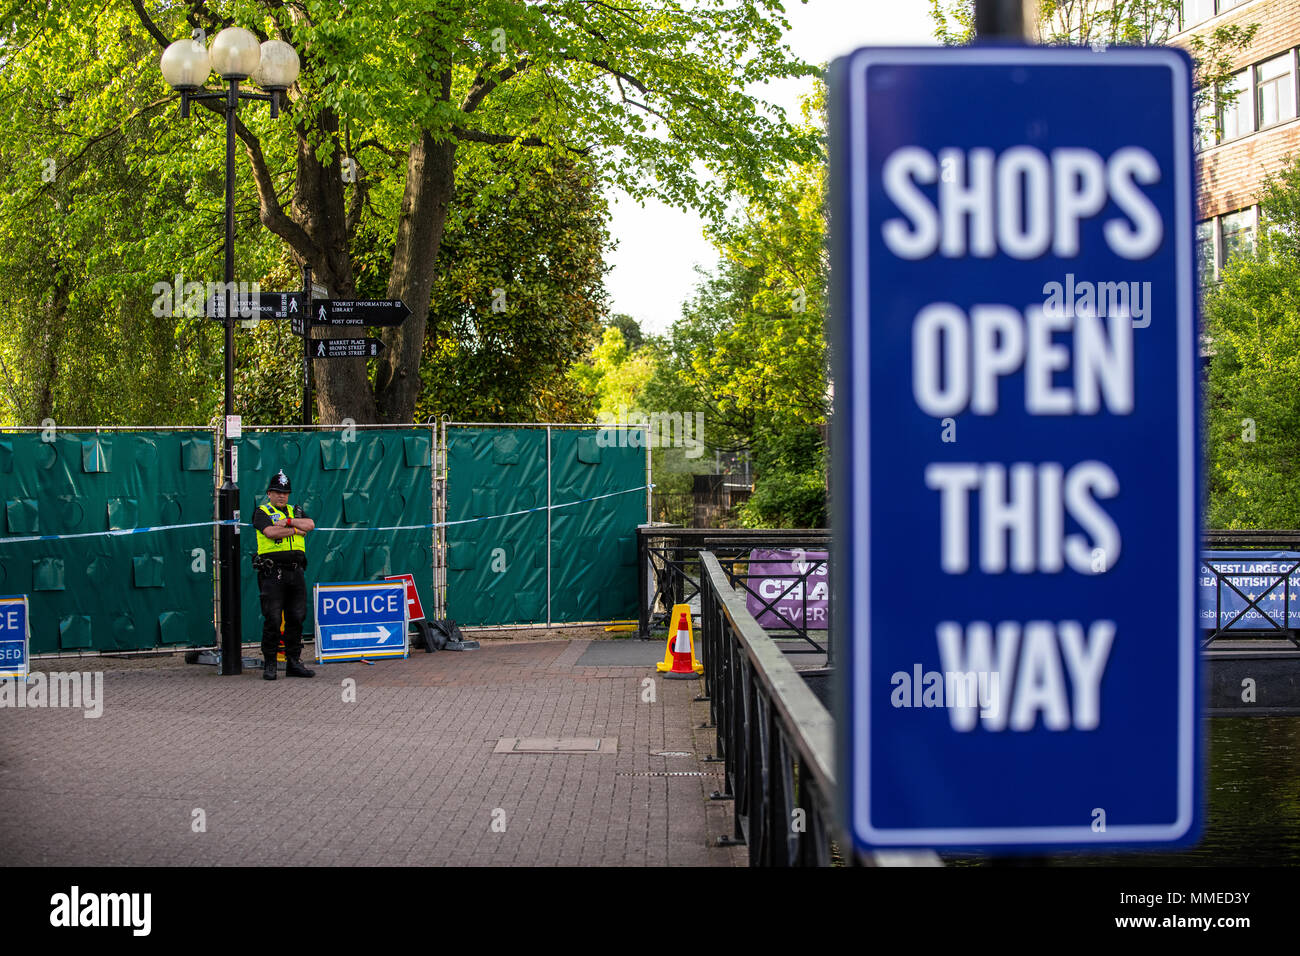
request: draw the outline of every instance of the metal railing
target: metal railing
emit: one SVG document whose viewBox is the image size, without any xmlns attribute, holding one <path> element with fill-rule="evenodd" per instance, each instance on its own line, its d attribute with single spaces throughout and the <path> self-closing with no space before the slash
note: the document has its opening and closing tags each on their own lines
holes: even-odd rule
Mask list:
<svg viewBox="0 0 1300 956">
<path fill-rule="evenodd" d="M 828 558 L 808 557 L 801 562 L 803 569 L 792 563 L 793 570 L 788 573 L 773 572 L 761 574 L 761 580 L 776 584 L 781 590 L 770 598 L 750 585 L 750 579 L 755 576 L 751 569 L 751 560 L 749 551 L 740 554 L 726 555 L 712 552 L 727 575 L 730 585 L 746 596 L 747 606 L 760 605 L 758 613 L 772 623 L 760 625 L 772 636 L 780 635 L 797 638 L 809 646 L 800 648 L 784 648 L 784 653 L 827 653 L 829 643 L 824 636 L 829 634 L 829 627 L 809 628 L 809 593 L 815 580 L 827 581 Z M 800 605 L 796 620 L 792 620 L 790 607 L 797 600 Z M 812 637 L 810 631 L 818 632 L 827 646 Z"/>
<path fill-rule="evenodd" d="M 637 554 L 639 581 L 639 637 L 649 639 L 656 628 L 667 626 L 672 607 L 677 604 L 696 604 L 701 590 L 700 552 L 706 549 L 730 556 L 745 554 L 756 548 L 800 548 L 826 550 L 829 543 L 829 532 L 823 529 L 732 530 L 716 529 L 692 529 L 663 526 L 639 527 L 637 534 Z"/>
<path fill-rule="evenodd" d="M 832 864 L 834 823 L 833 722 L 830 714 L 750 614 L 743 594 L 732 588 L 715 555 L 701 552 L 701 629 L 705 685 L 716 735 L 716 756 L 725 763 L 724 789 L 714 797 L 733 800 L 734 834 L 719 843 L 747 845 L 752 866 L 826 866 Z"/>
</svg>

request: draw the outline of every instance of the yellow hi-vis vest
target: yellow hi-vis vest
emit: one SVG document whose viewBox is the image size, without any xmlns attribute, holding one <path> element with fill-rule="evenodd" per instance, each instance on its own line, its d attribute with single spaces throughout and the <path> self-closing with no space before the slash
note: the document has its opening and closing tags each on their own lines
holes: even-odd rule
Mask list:
<svg viewBox="0 0 1300 956">
<path fill-rule="evenodd" d="M 305 538 L 298 534 L 282 538 L 272 539 L 258 531 L 257 538 L 257 552 L 259 556 L 271 553 L 287 553 L 296 551 L 305 553 Z M 286 505 L 285 512 L 279 511 L 269 504 L 261 505 L 260 510 L 275 520 L 279 520 L 285 517 L 294 518 L 294 513 L 292 505 Z"/>
</svg>

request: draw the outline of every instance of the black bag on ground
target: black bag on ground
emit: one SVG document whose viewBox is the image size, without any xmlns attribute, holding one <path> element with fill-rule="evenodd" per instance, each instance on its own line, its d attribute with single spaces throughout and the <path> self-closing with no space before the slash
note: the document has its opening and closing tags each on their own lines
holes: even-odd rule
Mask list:
<svg viewBox="0 0 1300 956">
<path fill-rule="evenodd" d="M 454 620 L 448 619 L 430 621 L 430 633 L 433 645 L 438 650 L 445 650 L 449 641 L 461 642 L 465 640 L 464 634 Z"/>
</svg>

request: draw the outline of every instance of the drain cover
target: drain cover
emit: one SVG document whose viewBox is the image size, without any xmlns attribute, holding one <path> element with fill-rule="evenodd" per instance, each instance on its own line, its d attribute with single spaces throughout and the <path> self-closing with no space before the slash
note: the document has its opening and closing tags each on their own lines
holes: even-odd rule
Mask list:
<svg viewBox="0 0 1300 956">
<path fill-rule="evenodd" d="M 638 771 L 636 772 L 618 772 L 616 776 L 633 777 L 662 777 L 685 776 L 705 776 L 714 775 L 721 771 L 713 772 L 689 771 Z"/>
<path fill-rule="evenodd" d="M 597 738 L 593 737 L 573 737 L 569 738 L 500 738 L 497 743 L 493 753 L 570 754 L 594 754 L 617 753 L 618 737 Z"/>
<path fill-rule="evenodd" d="M 660 751 L 656 752 L 652 752 L 651 755 L 665 757 L 689 757 L 693 756 L 693 752 L 675 751 Z"/>
</svg>

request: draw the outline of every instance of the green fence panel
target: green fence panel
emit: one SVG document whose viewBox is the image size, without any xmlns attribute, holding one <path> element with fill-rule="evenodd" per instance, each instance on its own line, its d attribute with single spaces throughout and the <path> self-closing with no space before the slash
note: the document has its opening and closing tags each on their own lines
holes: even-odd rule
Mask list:
<svg viewBox="0 0 1300 956">
<path fill-rule="evenodd" d="M 491 625 L 546 622 L 546 430 L 537 429 L 452 428 L 448 429 L 447 572 L 447 616 L 463 625 Z"/>
<path fill-rule="evenodd" d="M 644 448 L 619 447 L 602 439 L 610 433 L 598 430 L 554 429 L 551 438 L 551 494 L 553 506 L 551 522 L 551 621 L 634 620 L 638 614 L 636 561 L 634 543 L 637 525 L 646 522 L 646 458 Z"/>
<path fill-rule="evenodd" d="M 334 431 L 254 430 L 245 425 L 243 437 L 237 439 L 241 532 L 242 639 L 246 643 L 260 643 L 262 624 L 257 578 L 251 562 L 256 553 L 256 534 L 250 526 L 255 509 L 267 502 L 266 489 L 271 477 L 282 468 L 291 481 L 290 505 L 303 508 L 319 529 L 306 537 L 308 610 L 303 633 L 310 639 L 315 625 L 310 593 L 315 584 L 377 580 L 389 575 L 412 573 L 427 612 L 433 608 L 433 557 L 431 431 L 423 428 L 345 429 Z"/>
<path fill-rule="evenodd" d="M 0 593 L 29 595 L 32 653 L 141 650 L 171 645 L 208 646 L 213 645 L 213 435 L 205 430 L 169 431 L 134 430 L 106 432 L 67 431 L 7 433 L 0 441 L 0 499 L 3 503 L 4 528 L 0 528 Z M 196 527 L 110 535 L 104 532 L 194 523 Z M 86 536 L 50 538 L 36 541 L 13 540 L 34 536 Z"/>
<path fill-rule="evenodd" d="M 447 552 L 447 615 L 465 626 L 544 623 L 548 620 L 547 531 L 547 429 L 454 427 L 448 429 Z M 641 449 L 602 447 L 599 430 L 553 428 L 550 432 L 550 573 L 549 618 L 553 623 L 635 618 L 636 610 L 635 526 L 645 521 L 645 452 Z"/>
</svg>

